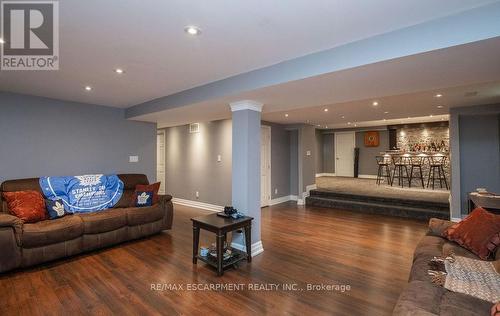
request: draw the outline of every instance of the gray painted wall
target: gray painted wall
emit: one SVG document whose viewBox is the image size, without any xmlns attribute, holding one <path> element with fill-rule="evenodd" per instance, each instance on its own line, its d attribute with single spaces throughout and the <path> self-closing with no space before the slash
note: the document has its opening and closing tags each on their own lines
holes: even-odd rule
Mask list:
<svg viewBox="0 0 500 316">
<path fill-rule="evenodd" d="M 147 175 L 150 181 L 154 181 L 156 177 L 156 124 L 141 122 L 129 121 L 124 118 L 124 109 L 85 104 L 31 96 L 7 93 L 0 93 L 0 136 L 0 181 L 19 178 L 62 175 L 76 175 L 94 173 L 142 173 Z M 129 155 L 139 155 L 139 163 L 129 163 Z"/>
<path fill-rule="evenodd" d="M 498 115 L 464 115 L 459 118 L 460 156 L 461 197 L 462 213 L 467 210 L 467 198 L 468 192 L 475 191 L 477 187 L 487 188 L 490 192 L 500 193 L 500 131 L 499 127 L 500 121 L 500 114 Z"/>
<path fill-rule="evenodd" d="M 367 130 L 355 130 L 356 146 L 360 148 L 359 174 L 364 175 L 377 175 L 377 167 L 375 157 L 378 153 L 389 149 L 389 132 L 386 130 L 379 130 L 380 136 L 380 145 L 377 147 L 364 147 L 364 132 Z M 317 173 L 335 173 L 335 154 L 334 131 L 322 131 L 321 143 L 318 145 L 322 147 L 320 151 L 322 155 L 321 163 L 321 170 Z"/>
<path fill-rule="evenodd" d="M 379 131 L 380 143 L 378 147 L 365 147 L 364 142 L 364 131 L 360 131 L 355 133 L 356 139 L 356 145 L 359 149 L 359 175 L 377 175 L 378 169 L 375 158 L 381 151 L 385 151 L 389 149 L 389 133 L 386 129 L 382 131 Z"/>
<path fill-rule="evenodd" d="M 271 126 L 271 181 L 272 189 L 271 195 L 272 199 L 290 195 L 290 159 L 290 141 L 289 132 L 283 125 L 265 122 L 262 122 L 262 125 Z"/>
<path fill-rule="evenodd" d="M 299 130 L 299 175 L 299 194 L 302 192 L 306 192 L 306 186 L 315 184 L 316 166 L 316 155 L 317 151 L 316 146 L 316 138 L 315 127 L 308 125 L 302 125 Z M 307 152 L 310 152 L 310 155 L 307 155 Z"/>
<path fill-rule="evenodd" d="M 468 192 L 472 191 L 479 187 L 485 187 L 489 190 L 500 193 L 500 173 L 499 169 L 500 161 L 500 129 L 499 125 L 500 103 L 491 105 L 484 105 L 454 108 L 450 108 L 450 144 L 451 174 L 451 218 L 460 219 L 467 210 L 465 203 Z"/>
<path fill-rule="evenodd" d="M 218 120 L 220 121 L 204 122 L 200 123 L 200 133 L 189 133 L 189 124 L 165 129 L 166 133 L 165 159 L 166 173 L 166 192 L 177 198 L 191 200 L 218 205 L 231 205 L 231 182 L 232 154 L 231 150 L 232 132 L 232 120 Z M 221 162 L 217 162 L 217 156 L 221 154 Z M 199 198 L 196 198 L 196 191 L 199 191 Z"/>
<path fill-rule="evenodd" d="M 323 143 L 322 147 L 323 151 L 322 153 L 323 157 L 323 173 L 335 173 L 335 155 L 334 138 L 334 134 L 332 133 L 326 133 L 324 134 L 323 135 Z"/>
<path fill-rule="evenodd" d="M 323 173 L 324 162 L 323 159 L 323 135 L 321 130 L 316 129 L 315 132 L 315 153 L 316 163 L 315 161 L 316 167 L 316 173 Z"/>
<path fill-rule="evenodd" d="M 298 130 L 290 130 L 289 132 L 290 154 L 289 152 L 290 160 L 290 195 L 298 195 L 299 188 L 298 181 L 299 176 L 298 175 L 298 157 L 299 153 L 298 148 Z"/>
<path fill-rule="evenodd" d="M 220 120 L 219 121 L 205 122 L 200 123 L 200 133 L 189 134 L 189 125 L 166 128 L 166 146 L 165 150 L 166 178 L 166 191 L 174 197 L 217 205 L 231 205 L 232 201 L 231 187 L 232 167 L 232 120 Z M 262 122 L 263 125 L 271 126 L 271 174 L 272 198 L 290 195 L 290 141 L 288 132 L 283 125 Z M 219 154 L 223 157 L 221 162 L 216 162 Z M 196 191 L 199 191 L 199 198 L 196 198 Z M 279 193 L 274 193 L 277 188 Z"/>
</svg>

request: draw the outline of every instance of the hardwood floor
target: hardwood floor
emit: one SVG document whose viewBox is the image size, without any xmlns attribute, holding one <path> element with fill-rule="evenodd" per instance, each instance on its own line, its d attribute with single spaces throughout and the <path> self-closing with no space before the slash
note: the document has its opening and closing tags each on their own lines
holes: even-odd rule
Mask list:
<svg viewBox="0 0 500 316">
<path fill-rule="evenodd" d="M 209 212 L 176 205 L 173 230 L 149 238 L 120 245 L 112 248 L 33 268 L 0 275 L 0 315 L 33 314 L 98 314 L 143 315 L 154 314 L 175 315 L 212 314 L 231 315 L 390 315 L 397 299 L 407 282 L 413 250 L 416 244 L 426 231 L 426 222 L 318 208 L 298 207 L 291 202 L 262 209 L 262 238 L 265 251 L 250 263 L 242 262 L 237 270 L 229 270 L 221 277 L 217 277 L 213 269 L 199 262 L 195 267 L 191 262 L 192 240 L 191 217 Z M 187 284 L 244 284 L 245 290 L 211 290 L 187 291 Z M 294 284 L 305 290 L 248 290 L 248 284 L 280 284 Z M 350 291 L 307 291 L 307 284 L 342 284 L 350 286 Z M 151 290 L 152 284 L 183 285 L 184 290 Z M 213 235 L 202 230 L 200 244 L 205 246 Z"/>
</svg>

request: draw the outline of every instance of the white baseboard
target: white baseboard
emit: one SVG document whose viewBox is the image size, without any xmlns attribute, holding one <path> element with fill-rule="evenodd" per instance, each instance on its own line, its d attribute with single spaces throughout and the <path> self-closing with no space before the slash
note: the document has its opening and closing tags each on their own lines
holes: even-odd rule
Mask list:
<svg viewBox="0 0 500 316">
<path fill-rule="evenodd" d="M 360 174 L 359 173 L 358 178 L 367 179 L 377 179 L 377 176 L 375 175 L 370 175 Z"/>
<path fill-rule="evenodd" d="M 251 247 L 251 253 L 252 257 L 254 257 L 260 254 L 264 251 L 262 241 L 258 241 L 258 242 L 253 243 Z M 246 252 L 246 248 L 245 246 L 238 243 L 233 242 L 232 244 L 231 242 L 231 246 L 241 251 Z"/>
<path fill-rule="evenodd" d="M 293 196 L 291 195 L 287 196 L 285 196 L 273 199 L 269 201 L 269 206 L 270 206 L 286 202 L 293 200 Z M 295 199 L 296 201 L 296 197 L 295 195 Z"/>
<path fill-rule="evenodd" d="M 297 205 L 304 205 L 305 203 L 305 199 L 310 195 L 310 191 L 313 190 L 317 189 L 317 185 L 316 184 L 306 185 L 306 192 L 303 192 L 297 200 Z"/>
<path fill-rule="evenodd" d="M 318 177 L 333 176 L 335 176 L 335 173 L 318 173 L 317 172 L 316 177 Z"/>
<path fill-rule="evenodd" d="M 299 200 L 298 199 L 298 196 L 296 195 L 290 195 L 290 200 L 295 201 Z"/>
<path fill-rule="evenodd" d="M 222 206 L 211 204 L 195 201 L 177 198 L 173 198 L 172 201 L 175 204 L 196 208 L 207 210 L 215 212 L 219 212 L 224 210 L 224 206 Z"/>
</svg>

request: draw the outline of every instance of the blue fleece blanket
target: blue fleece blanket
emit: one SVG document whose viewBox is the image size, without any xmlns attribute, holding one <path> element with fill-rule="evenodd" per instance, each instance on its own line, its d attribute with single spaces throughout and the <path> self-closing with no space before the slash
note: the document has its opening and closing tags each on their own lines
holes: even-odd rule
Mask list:
<svg viewBox="0 0 500 316">
<path fill-rule="evenodd" d="M 61 199 L 64 203 L 66 209 L 74 213 L 85 213 L 98 211 L 113 207 L 120 199 L 123 193 L 123 189 L 124 185 L 117 175 L 105 175 L 99 174 L 97 175 L 67 176 L 68 177 L 41 177 L 39 181 L 42 190 L 46 198 L 52 200 Z"/>
</svg>

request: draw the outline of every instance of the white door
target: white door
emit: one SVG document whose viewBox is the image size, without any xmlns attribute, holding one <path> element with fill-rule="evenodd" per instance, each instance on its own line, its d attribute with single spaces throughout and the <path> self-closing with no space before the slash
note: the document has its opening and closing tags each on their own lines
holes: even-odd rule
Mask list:
<svg viewBox="0 0 500 316">
<path fill-rule="evenodd" d="M 261 129 L 261 207 L 269 206 L 270 201 L 271 197 L 271 128 L 268 126 L 262 126 Z"/>
<path fill-rule="evenodd" d="M 354 159 L 355 137 L 355 132 L 339 132 L 334 134 L 335 136 L 335 175 L 337 176 L 354 177 Z"/>
<path fill-rule="evenodd" d="M 161 183 L 159 191 L 159 194 L 165 194 L 165 131 L 163 130 L 157 132 L 157 181 L 160 181 Z"/>
</svg>

